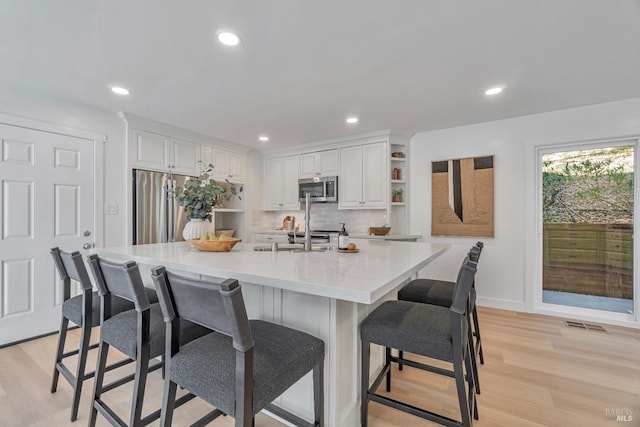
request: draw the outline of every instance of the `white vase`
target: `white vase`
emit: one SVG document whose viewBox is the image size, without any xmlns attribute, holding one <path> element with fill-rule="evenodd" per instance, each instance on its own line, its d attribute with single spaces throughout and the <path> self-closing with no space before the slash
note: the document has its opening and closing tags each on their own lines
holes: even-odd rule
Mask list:
<svg viewBox="0 0 640 427">
<path fill-rule="evenodd" d="M 190 219 L 185 225 L 182 234 L 185 241 L 189 239 L 195 239 L 200 238 L 204 234 L 211 231 L 211 224 L 209 221 L 201 219 Z"/>
</svg>

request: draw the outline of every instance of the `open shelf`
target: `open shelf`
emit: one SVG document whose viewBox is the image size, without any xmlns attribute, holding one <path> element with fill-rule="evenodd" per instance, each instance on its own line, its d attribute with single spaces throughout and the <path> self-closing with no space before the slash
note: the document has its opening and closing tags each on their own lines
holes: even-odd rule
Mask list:
<svg viewBox="0 0 640 427">
<path fill-rule="evenodd" d="M 408 158 L 409 154 L 408 149 L 408 141 L 400 140 L 390 140 L 390 153 L 402 153 L 402 157 L 398 157 L 390 156 L 389 167 L 390 167 L 389 204 L 389 224 L 392 228 L 395 234 L 405 234 L 408 230 L 407 226 L 408 220 L 408 180 L 409 176 L 408 171 L 409 165 Z M 401 192 L 402 197 L 400 202 L 393 202 L 393 192 Z"/>
</svg>

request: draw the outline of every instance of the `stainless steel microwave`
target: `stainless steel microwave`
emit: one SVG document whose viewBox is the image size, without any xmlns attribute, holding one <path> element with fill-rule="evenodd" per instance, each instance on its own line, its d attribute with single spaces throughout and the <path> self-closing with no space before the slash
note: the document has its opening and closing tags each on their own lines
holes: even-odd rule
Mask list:
<svg viewBox="0 0 640 427">
<path fill-rule="evenodd" d="M 338 202 L 338 190 L 337 186 L 338 180 L 338 176 L 329 176 L 327 177 L 319 177 L 299 179 L 298 186 L 299 202 L 305 202 L 307 194 L 310 194 L 311 201 L 316 202 Z"/>
</svg>

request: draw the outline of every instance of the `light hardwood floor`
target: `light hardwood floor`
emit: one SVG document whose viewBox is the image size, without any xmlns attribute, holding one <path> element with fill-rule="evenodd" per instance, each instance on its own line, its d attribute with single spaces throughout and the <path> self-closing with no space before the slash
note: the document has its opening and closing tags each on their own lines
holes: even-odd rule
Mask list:
<svg viewBox="0 0 640 427">
<path fill-rule="evenodd" d="M 607 333 L 568 328 L 561 318 L 480 308 L 480 317 L 485 353 L 485 365 L 480 366 L 481 395 L 477 397 L 480 417 L 475 426 L 529 427 L 556 426 L 569 427 L 640 426 L 640 330 L 606 326 Z M 49 393 L 54 353 L 57 336 L 51 336 L 0 350 L 0 427 L 44 426 L 51 427 L 72 425 L 69 421 L 71 387 L 62 379 L 56 394 Z M 458 409 L 452 380 L 409 368 L 401 372 L 394 368 L 392 396 L 458 419 Z M 370 403 L 369 426 L 374 427 L 413 427 L 434 425 L 429 422 L 375 403 Z M 176 411 L 174 426 L 185 426 L 210 409 L 205 403 L 194 400 Z M 148 382 L 144 414 L 159 407 L 162 393 L 162 382 L 159 372 L 154 372 Z M 122 416 L 127 416 L 132 387 L 128 385 L 105 395 L 105 400 L 113 404 Z M 84 426 L 87 422 L 92 381 L 85 382 L 78 420 L 73 425 Z M 260 414 L 256 421 L 257 427 L 276 427 L 282 424 Z M 224 416 L 210 426 L 233 426 L 233 419 Z M 615 412 L 626 415 L 628 421 L 616 420 Z M 107 426 L 105 420 L 98 416 L 98 426 Z M 94 366 L 94 356 L 87 366 Z M 73 343 L 78 340 L 74 332 Z"/>
</svg>

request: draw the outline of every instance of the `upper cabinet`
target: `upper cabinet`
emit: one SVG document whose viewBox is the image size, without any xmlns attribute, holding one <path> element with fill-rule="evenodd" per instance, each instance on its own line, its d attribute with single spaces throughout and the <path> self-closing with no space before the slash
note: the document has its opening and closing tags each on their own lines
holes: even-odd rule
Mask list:
<svg viewBox="0 0 640 427">
<path fill-rule="evenodd" d="M 310 178 L 324 176 L 337 176 L 339 173 L 339 154 L 337 149 L 333 149 L 316 152 L 305 153 L 300 156 L 300 178 Z"/>
<path fill-rule="evenodd" d="M 203 173 L 207 169 L 209 164 L 213 164 L 214 159 L 213 154 L 214 148 L 210 146 L 202 145 L 201 148 L 201 161 L 199 164 L 199 173 Z"/>
<path fill-rule="evenodd" d="M 215 165 L 212 176 L 216 179 L 227 180 L 233 183 L 246 183 L 246 174 L 247 154 L 243 147 L 226 146 L 227 142 L 218 146 L 215 139 L 186 130 L 127 113 L 121 111 L 120 116 L 125 120 L 127 128 L 127 167 L 133 169 L 145 169 L 169 172 L 186 175 L 195 176 L 203 172 L 210 163 Z"/>
<path fill-rule="evenodd" d="M 387 153 L 387 142 L 380 142 L 341 148 L 340 151 L 339 208 L 386 208 L 389 204 L 388 194 Z"/>
<path fill-rule="evenodd" d="M 167 156 L 167 159 L 172 159 L 170 167 L 176 172 L 190 175 L 197 171 L 197 164 L 200 158 L 199 153 L 200 144 L 173 138 L 170 139 L 169 149 L 173 152 Z"/>
<path fill-rule="evenodd" d="M 133 165 L 139 167 L 163 170 L 171 169 L 173 172 L 188 175 L 195 175 L 199 172 L 197 165 L 200 158 L 200 144 L 150 132 L 134 129 L 134 147 L 135 151 Z"/>
<path fill-rule="evenodd" d="M 229 152 L 229 172 L 228 174 L 230 181 L 239 182 L 245 182 L 246 178 L 246 172 L 247 156 L 244 154 Z"/>
<path fill-rule="evenodd" d="M 298 181 L 300 162 L 300 155 L 282 156 L 281 157 L 269 158 L 265 160 L 264 183 L 264 208 L 267 210 L 296 210 L 300 208 L 298 200 Z"/>
<path fill-rule="evenodd" d="M 214 165 L 212 176 L 214 179 L 227 180 L 231 182 L 244 183 L 246 178 L 246 155 L 203 145 L 201 153 L 203 171 L 210 163 Z"/>
</svg>

